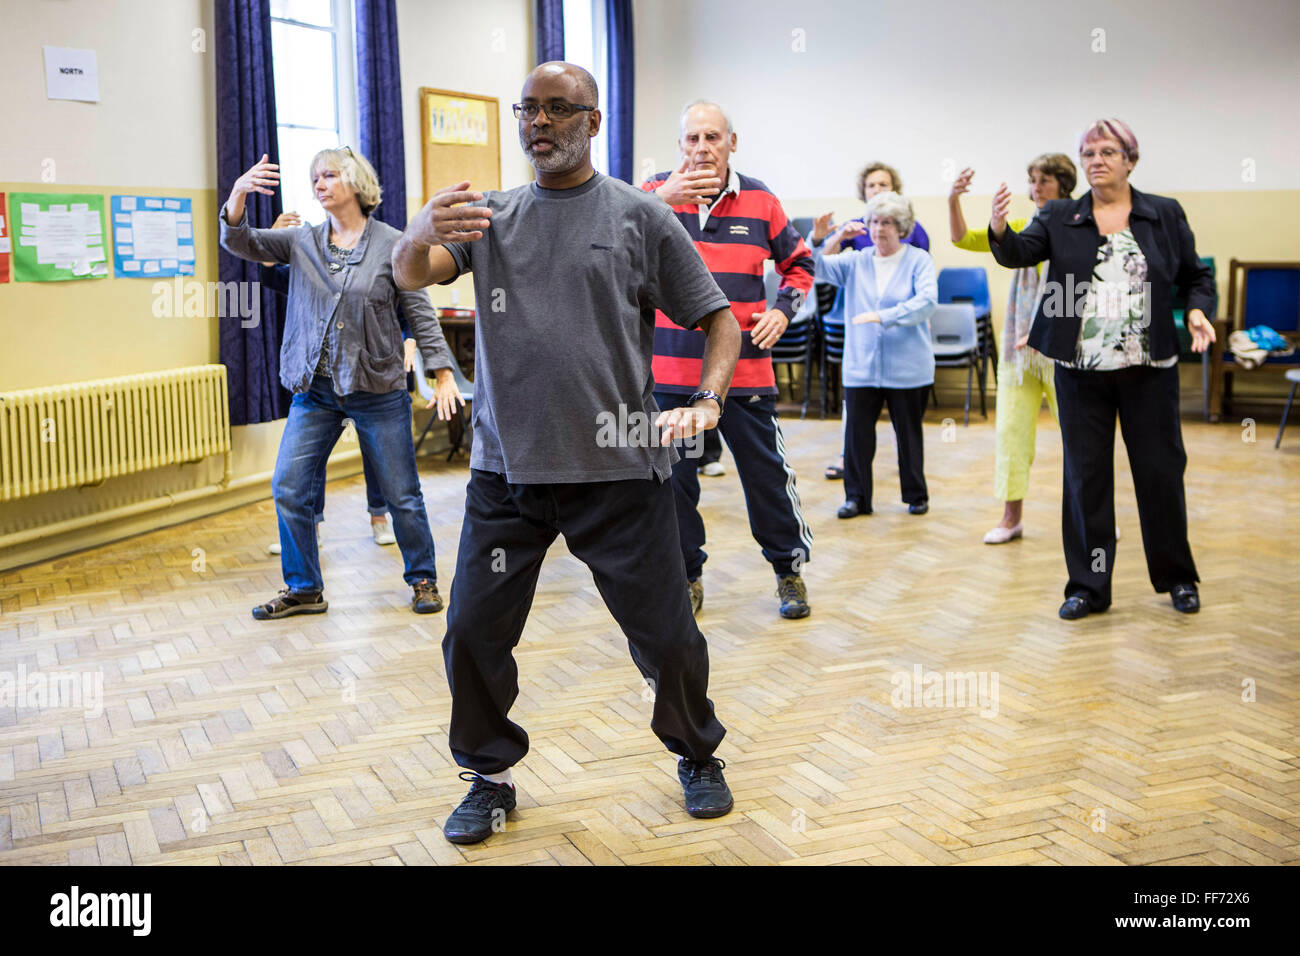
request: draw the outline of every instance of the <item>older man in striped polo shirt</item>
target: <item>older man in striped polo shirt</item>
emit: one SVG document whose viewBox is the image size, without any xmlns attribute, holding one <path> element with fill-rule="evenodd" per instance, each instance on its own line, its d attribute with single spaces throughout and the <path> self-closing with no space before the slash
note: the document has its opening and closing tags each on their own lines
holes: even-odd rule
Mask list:
<svg viewBox="0 0 1300 956">
<path fill-rule="evenodd" d="M 717 429 L 731 450 L 746 499 L 751 530 L 776 575 L 782 617 L 803 618 L 811 612 L 800 570 L 811 554 L 811 532 L 804 519 L 776 413 L 777 388 L 770 353 L 813 285 L 813 262 L 808 248 L 792 227 L 779 201 L 761 181 L 737 173 L 729 161 L 738 141 L 730 120 L 717 104 L 700 100 L 687 106 L 681 115 L 679 141 L 682 161 L 676 171 L 659 173 L 641 186 L 664 199 L 687 230 L 718 285 L 727 296 L 742 330 L 742 348 Z M 656 403 L 665 410 L 684 405 L 698 387 L 706 336 L 693 330 L 681 329 L 660 312 L 656 317 L 653 366 Z M 672 470 L 683 556 L 695 612 L 702 606 L 705 529 L 698 508 L 700 490 L 695 460 L 684 457 Z M 773 260 L 782 282 L 773 308 L 768 310 L 763 276 L 766 260 Z"/>
</svg>

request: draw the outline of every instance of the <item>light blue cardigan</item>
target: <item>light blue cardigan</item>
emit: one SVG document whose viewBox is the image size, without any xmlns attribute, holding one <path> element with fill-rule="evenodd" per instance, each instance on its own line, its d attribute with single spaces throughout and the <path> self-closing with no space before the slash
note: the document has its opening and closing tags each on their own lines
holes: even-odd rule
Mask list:
<svg viewBox="0 0 1300 956">
<path fill-rule="evenodd" d="M 933 384 L 935 367 L 929 319 L 937 303 L 937 278 L 930 254 L 912 245 L 903 245 L 902 257 L 882 295 L 876 288 L 874 247 L 825 256 L 823 244 L 814 248 L 815 280 L 845 288 L 845 333 L 841 383 L 847 387 L 914 388 Z M 852 318 L 866 312 L 878 312 L 882 322 L 855 324 Z"/>
</svg>

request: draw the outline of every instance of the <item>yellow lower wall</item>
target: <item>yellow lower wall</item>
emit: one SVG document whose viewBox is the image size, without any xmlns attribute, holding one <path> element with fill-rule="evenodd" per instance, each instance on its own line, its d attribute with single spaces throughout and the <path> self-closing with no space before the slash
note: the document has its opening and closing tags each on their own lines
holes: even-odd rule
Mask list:
<svg viewBox="0 0 1300 956">
<path fill-rule="evenodd" d="M 153 279 L 110 278 L 56 283 L 11 283 L 0 285 L 0 391 L 79 381 L 218 361 L 218 322 L 213 318 L 157 318 L 153 311 Z M 233 428 L 233 479 L 231 491 L 16 547 L 5 547 L 1 536 L 209 485 L 220 478 L 220 462 L 213 459 L 198 466 L 176 467 L 110 480 L 98 488 L 54 493 L 0 505 L 0 568 L 12 567 L 215 512 L 270 496 L 269 480 L 283 428 L 283 421 Z M 1186 210 L 1202 255 L 1215 256 L 1223 311 L 1229 258 L 1300 261 L 1300 190 L 1262 192 L 1240 191 L 1175 194 Z M 195 278 L 204 282 L 217 280 L 216 214 L 218 199 L 215 190 L 159 190 L 0 182 L 4 192 L 74 192 L 178 196 L 191 199 L 198 246 Z M 956 250 L 948 240 L 946 197 L 918 197 L 913 200 L 917 216 L 931 237 L 937 267 L 983 265 L 988 269 L 999 343 L 1010 274 L 986 256 Z M 860 215 L 861 203 L 843 196 L 785 203 L 792 218 L 834 210 L 839 218 Z M 1238 397 L 1284 397 L 1281 381 L 1244 378 L 1235 385 Z M 940 396 L 946 407 L 958 405 L 965 386 L 964 370 L 943 370 L 940 379 Z M 360 466 L 354 449 L 340 444 L 331 460 L 331 478 L 357 473 Z M 973 228 L 985 224 L 991 196 L 965 196 L 964 209 Z M 1199 372 L 1192 366 L 1184 369 L 1185 407 L 1198 405 Z M 462 305 L 472 306 L 472 286 L 467 278 L 456 284 Z M 430 291 L 436 305 L 451 305 L 451 288 L 441 286 Z M 1028 214 L 1031 207 L 1027 199 L 1018 199 L 1012 215 Z M 446 448 L 445 431 L 435 428 L 436 447 Z M 417 427 L 422 426 L 426 413 L 417 414 Z"/>
<path fill-rule="evenodd" d="M 163 280 L 116 277 L 111 268 L 109 278 L 48 283 L 12 282 L 0 285 L 0 392 L 219 362 L 218 321 L 214 318 L 156 317 L 154 284 Z M 0 569 L 18 566 L 270 497 L 270 478 L 284 426 L 284 420 L 232 428 L 232 488 L 182 505 L 167 504 L 167 496 L 212 486 L 222 478 L 222 460 L 214 457 L 194 466 L 174 466 L 112 479 L 97 487 L 55 492 L 0 504 Z M 0 182 L 6 195 L 16 192 L 91 193 L 109 197 L 114 194 L 167 196 L 191 199 L 197 248 L 194 280 L 206 282 L 217 280 L 216 190 L 151 189 Z M 85 518 L 156 498 L 160 507 L 147 513 L 7 546 L 3 536 L 74 519 Z M 331 458 L 330 478 L 341 478 L 361 471 L 356 446 L 340 442 Z M 446 431 L 435 427 L 424 447 L 431 451 L 447 448 Z M 416 421 L 421 428 L 429 413 L 419 411 Z M 270 541 L 275 533 L 273 525 L 266 530 Z"/>
</svg>

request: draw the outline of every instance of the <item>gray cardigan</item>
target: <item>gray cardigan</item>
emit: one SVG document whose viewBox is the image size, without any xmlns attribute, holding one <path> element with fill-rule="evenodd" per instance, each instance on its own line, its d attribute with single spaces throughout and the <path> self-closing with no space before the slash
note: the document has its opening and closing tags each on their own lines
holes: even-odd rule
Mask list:
<svg viewBox="0 0 1300 956">
<path fill-rule="evenodd" d="M 278 230 L 250 228 L 246 214 L 237 226 L 227 224 L 224 206 L 219 215 L 220 245 L 233 254 L 247 260 L 290 264 L 288 310 L 280 356 L 280 379 L 285 388 L 295 393 L 308 391 L 319 360 L 327 322 L 334 322 L 330 360 L 336 392 L 342 396 L 357 391 L 384 393 L 405 388 L 402 335 L 395 308 L 399 301 L 429 372 L 451 367 L 453 359 L 428 296 L 423 290 L 406 292 L 397 290 L 391 268 L 391 252 L 401 233 L 371 216 L 349 259 L 350 267 L 339 278 L 327 270 L 328 220 L 320 225 Z"/>
</svg>

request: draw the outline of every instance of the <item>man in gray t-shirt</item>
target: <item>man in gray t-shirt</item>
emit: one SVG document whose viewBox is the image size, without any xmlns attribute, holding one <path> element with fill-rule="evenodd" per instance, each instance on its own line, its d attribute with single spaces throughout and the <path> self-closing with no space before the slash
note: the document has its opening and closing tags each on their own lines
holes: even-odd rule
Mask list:
<svg viewBox="0 0 1300 956">
<path fill-rule="evenodd" d="M 645 192 L 595 172 L 575 188 L 553 189 L 537 183 L 483 197 L 492 223 L 479 241 L 446 244 L 458 274 L 473 271 L 476 303 L 474 442 L 470 467 L 505 475 L 509 483 L 583 482 L 670 477 L 673 458 L 650 426 L 658 415 L 651 371 L 656 306 L 683 328 L 695 328 L 700 319 L 730 306 L 684 229 L 664 202 L 648 202 Z M 645 441 L 635 441 L 619 427 L 619 421 L 646 422 Z"/>
<path fill-rule="evenodd" d="M 740 330 L 728 304 L 682 226 L 659 199 L 596 172 L 590 163 L 590 140 L 600 128 L 596 83 L 586 71 L 570 63 L 544 63 L 528 76 L 516 111 L 521 145 L 537 173 L 536 183 L 484 196 L 463 183 L 439 192 L 411 222 L 393 254 L 394 276 L 403 290 L 451 281 L 466 270 L 474 273 L 477 312 L 473 449 L 463 525 L 443 647 L 452 700 L 449 742 L 456 763 L 470 771 L 471 791 L 443 825 L 447 840 L 478 843 L 500 827 L 517 802 L 509 768 L 528 752 L 528 734 L 507 716 L 519 690 L 512 650 L 521 637 L 545 552 L 558 535 L 590 569 L 607 606 L 626 636 L 634 661 L 655 693 L 652 729 L 675 755 L 688 813 L 701 818 L 725 815 L 734 805 L 714 752 L 725 733 L 707 696 L 708 652 L 690 609 L 669 477 L 676 453 L 668 446 L 716 426 L 740 349 Z M 651 364 L 656 308 L 685 328 L 701 328 L 707 336 L 699 391 L 682 407 L 661 413 L 654 401 Z"/>
</svg>

